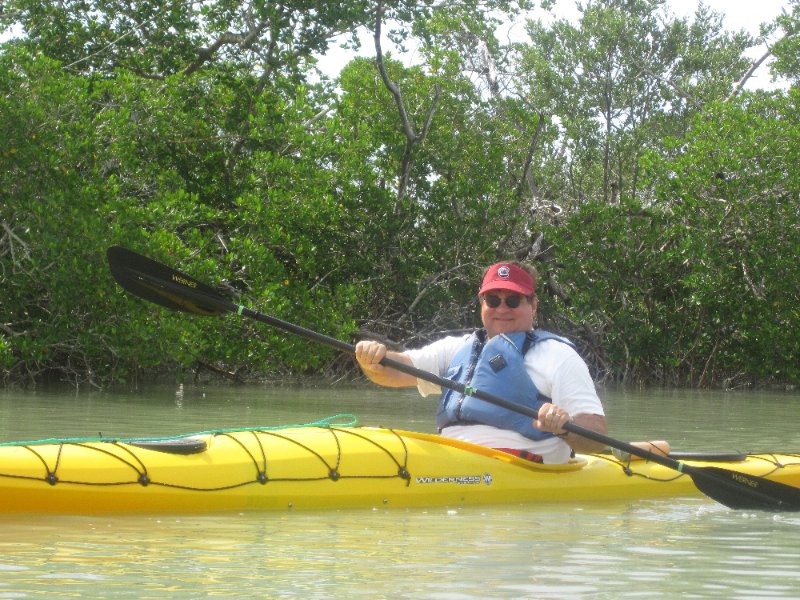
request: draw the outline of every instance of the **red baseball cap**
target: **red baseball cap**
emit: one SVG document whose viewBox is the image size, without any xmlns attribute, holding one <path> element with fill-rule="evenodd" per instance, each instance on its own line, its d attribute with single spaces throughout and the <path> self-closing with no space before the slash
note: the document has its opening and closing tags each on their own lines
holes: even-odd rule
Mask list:
<svg viewBox="0 0 800 600">
<path fill-rule="evenodd" d="M 485 274 L 479 293 L 480 295 L 493 290 L 505 290 L 517 293 L 526 296 L 531 296 L 534 292 L 534 284 L 533 279 L 529 273 L 520 267 L 513 264 L 503 262 L 492 265 Z"/>
</svg>

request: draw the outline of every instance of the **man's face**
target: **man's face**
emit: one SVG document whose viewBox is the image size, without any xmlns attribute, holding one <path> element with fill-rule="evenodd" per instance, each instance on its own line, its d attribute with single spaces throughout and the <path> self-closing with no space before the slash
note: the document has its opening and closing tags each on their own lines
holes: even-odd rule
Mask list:
<svg viewBox="0 0 800 600">
<path fill-rule="evenodd" d="M 483 324 L 490 338 L 499 334 L 530 330 L 533 326 L 533 321 L 538 305 L 538 299 L 534 296 L 532 302 L 526 297 L 513 292 L 502 290 L 494 290 L 481 295 L 481 316 Z M 507 298 L 511 298 L 512 305 L 518 299 L 518 306 L 514 308 L 508 306 Z M 502 300 L 498 305 L 497 299 Z"/>
</svg>

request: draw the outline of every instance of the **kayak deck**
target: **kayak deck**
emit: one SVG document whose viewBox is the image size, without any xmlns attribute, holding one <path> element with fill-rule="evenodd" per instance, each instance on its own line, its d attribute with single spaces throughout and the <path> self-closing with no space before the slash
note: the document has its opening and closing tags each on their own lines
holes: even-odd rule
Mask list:
<svg viewBox="0 0 800 600">
<path fill-rule="evenodd" d="M 622 461 L 611 455 L 580 455 L 565 465 L 539 465 L 493 449 L 435 435 L 391 429 L 327 425 L 209 432 L 160 440 L 125 439 L 75 440 L 51 440 L 0 445 L 0 513 L 31 512 L 76 514 L 149 512 L 160 513 L 191 513 L 242 510 L 325 509 L 368 507 L 461 506 L 508 503 L 563 502 L 587 503 L 606 500 L 630 500 L 701 495 L 689 476 L 647 461 Z M 718 466 L 800 487 L 800 454 L 751 454 L 736 462 L 685 461 L 692 466 Z"/>
</svg>

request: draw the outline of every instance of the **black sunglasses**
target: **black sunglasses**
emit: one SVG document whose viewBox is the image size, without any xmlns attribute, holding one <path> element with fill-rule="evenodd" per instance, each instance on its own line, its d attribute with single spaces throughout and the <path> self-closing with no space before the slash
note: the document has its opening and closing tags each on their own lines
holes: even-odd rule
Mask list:
<svg viewBox="0 0 800 600">
<path fill-rule="evenodd" d="M 496 295 L 484 295 L 483 297 L 486 304 L 491 308 L 497 308 L 503 303 L 503 298 Z M 515 309 L 520 306 L 523 296 L 521 295 L 512 295 L 505 297 L 505 304 L 511 309 Z"/>
</svg>

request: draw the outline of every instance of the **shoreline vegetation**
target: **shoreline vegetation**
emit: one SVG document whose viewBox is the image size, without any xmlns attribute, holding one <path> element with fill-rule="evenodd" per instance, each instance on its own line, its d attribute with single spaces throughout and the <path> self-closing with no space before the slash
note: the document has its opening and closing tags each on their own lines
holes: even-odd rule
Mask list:
<svg viewBox="0 0 800 600">
<path fill-rule="evenodd" d="M 475 284 L 486 264 L 511 259 L 530 261 L 539 271 L 539 326 L 574 339 L 599 385 L 729 389 L 794 389 L 800 382 L 800 170 L 800 0 L 756 36 L 722 28 L 720 16 L 703 7 L 692 17 L 675 17 L 661 0 L 588 0 L 577 21 L 531 19 L 528 1 L 430 2 L 375 0 L 315 4 L 311 14 L 305 2 L 171 4 L 12 0 L 0 7 L 0 33 L 19 32 L 0 46 L 0 383 L 24 388 L 60 381 L 76 387 L 105 388 L 159 379 L 245 382 L 320 379 L 330 385 L 359 379 L 351 357 L 258 324 L 177 314 L 135 299 L 115 285 L 104 257 L 108 246 L 123 245 L 216 287 L 234 301 L 349 343 L 368 336 L 411 348 L 478 324 Z M 344 64 L 337 78 L 317 72 L 314 62 L 344 35 L 370 31 L 374 48 Z M 767 45 L 771 74 L 789 82 L 787 89 L 746 91 L 743 85 L 765 61 L 746 59 L 746 50 Z M 525 35 L 511 41 L 496 35 L 501 20 L 523 22 Z M 415 42 L 417 61 L 409 67 L 397 58 L 405 40 Z"/>
</svg>

